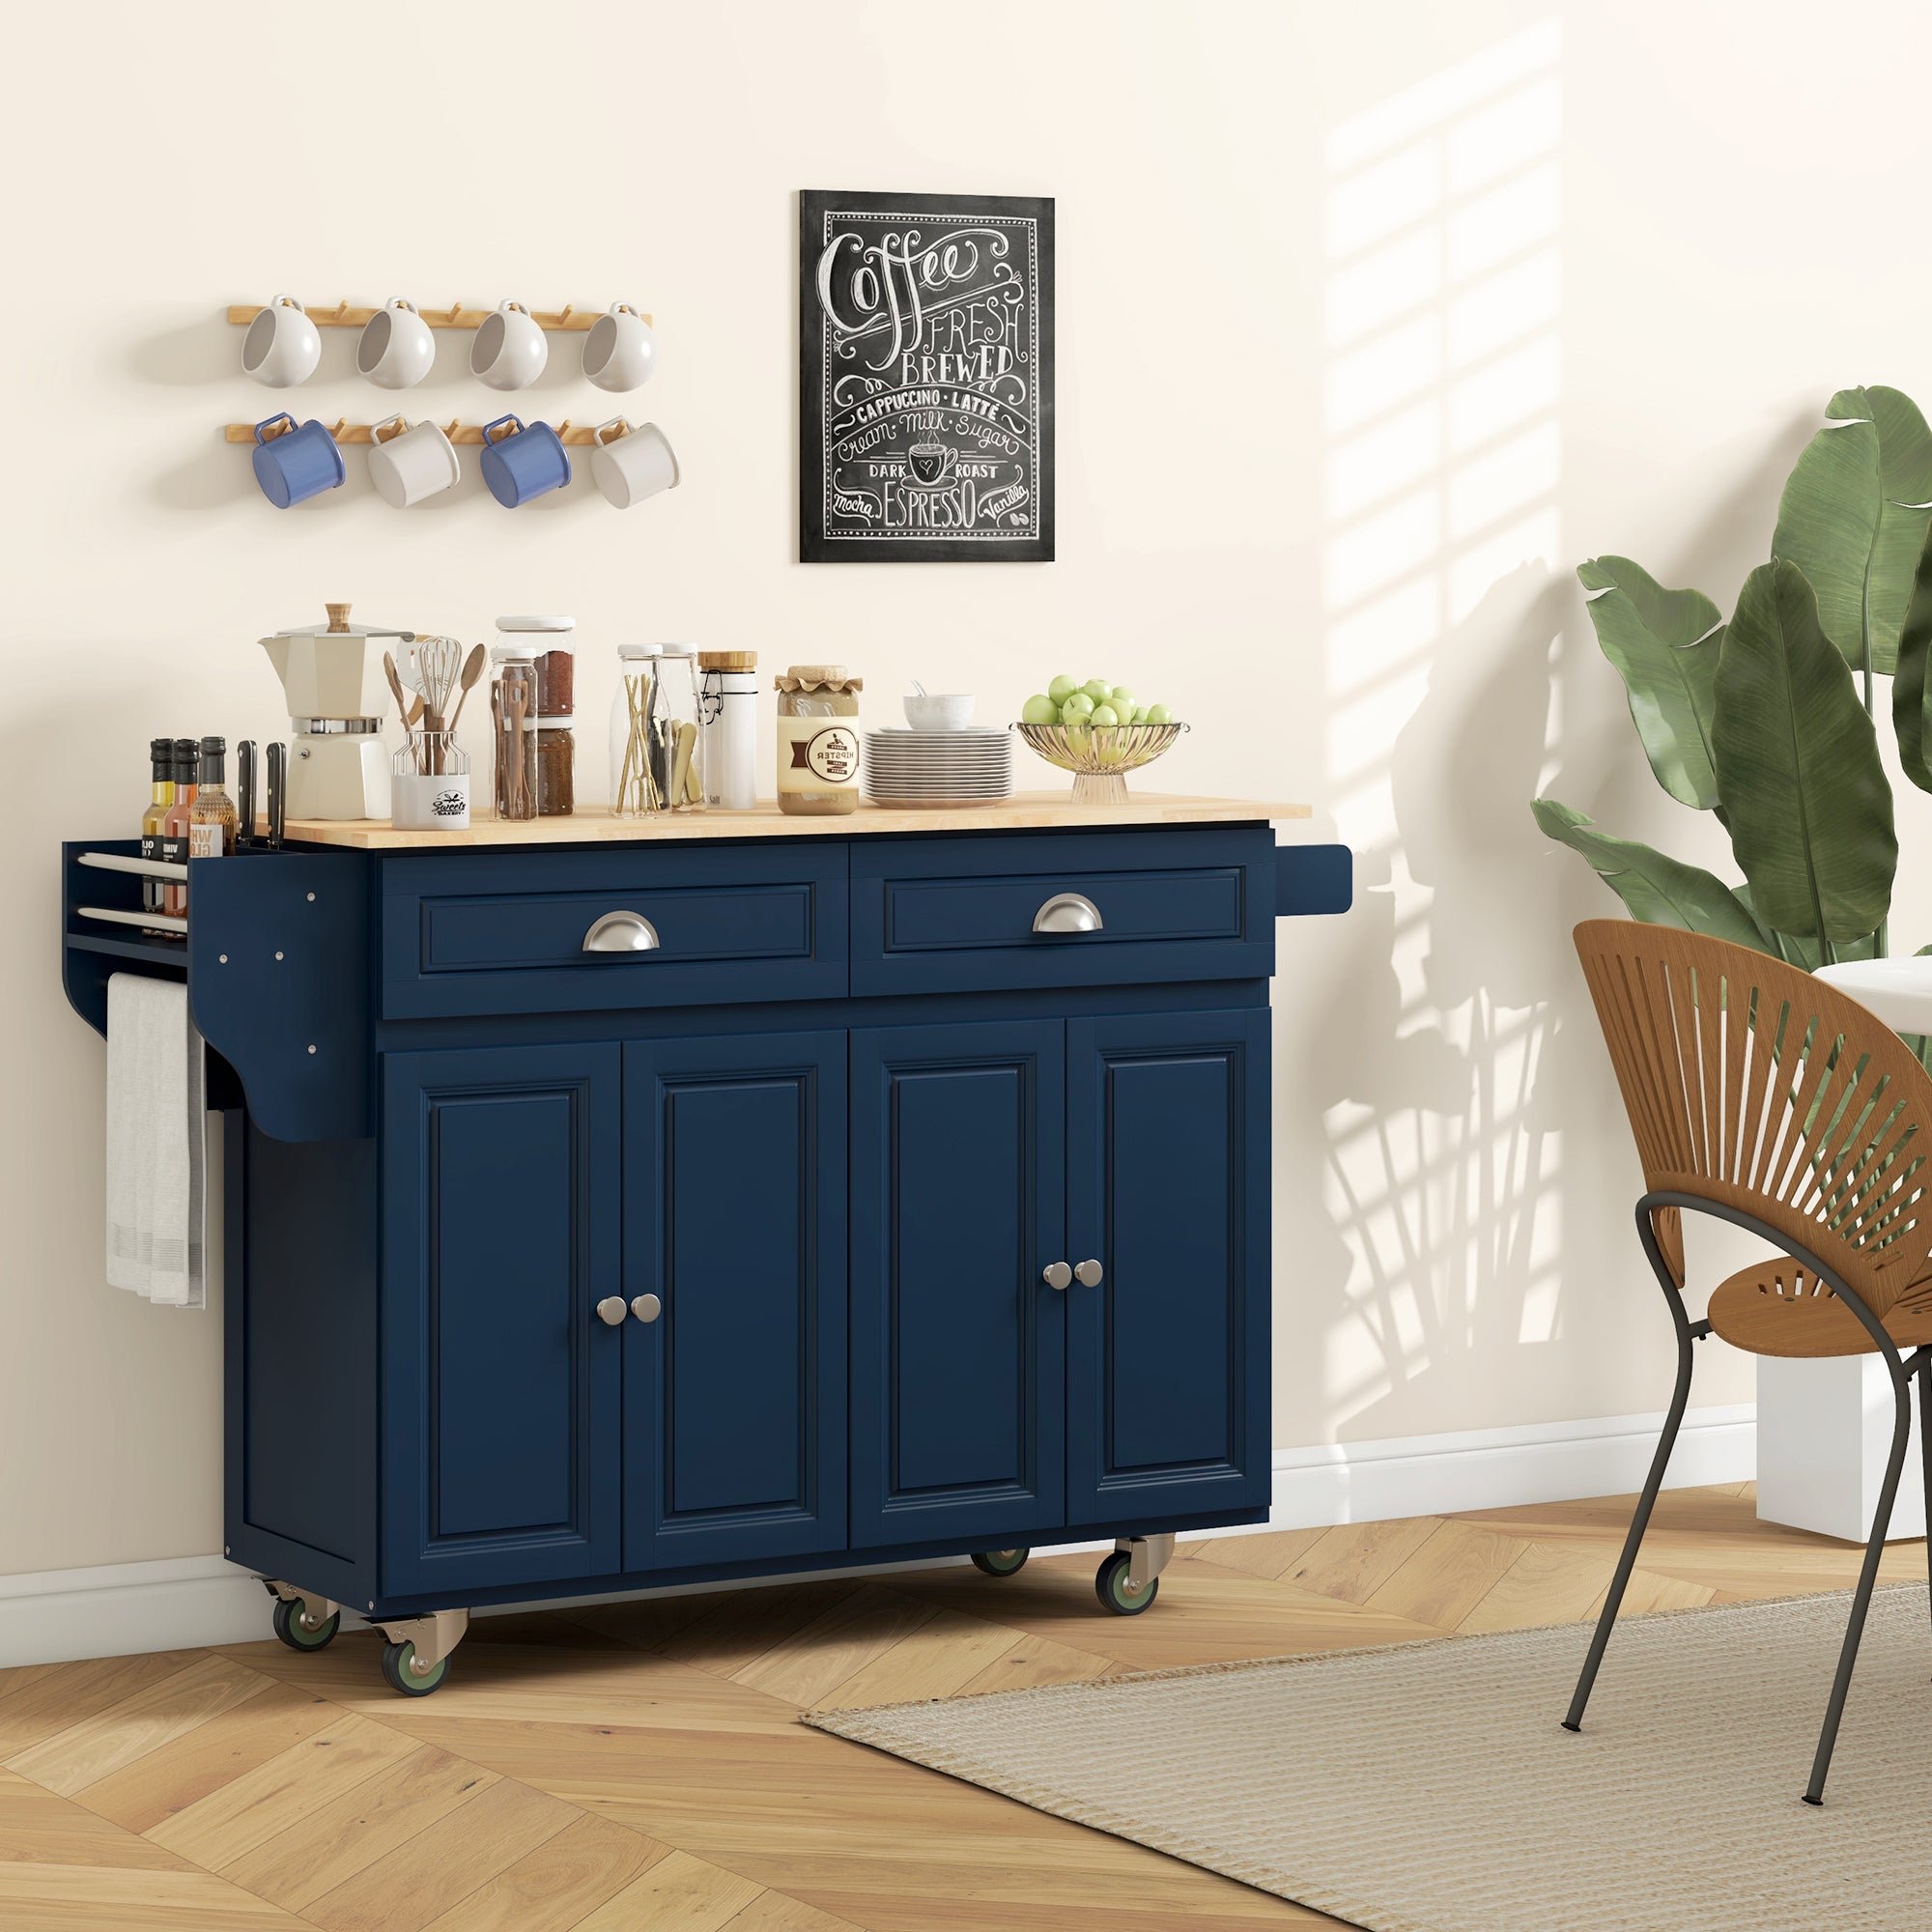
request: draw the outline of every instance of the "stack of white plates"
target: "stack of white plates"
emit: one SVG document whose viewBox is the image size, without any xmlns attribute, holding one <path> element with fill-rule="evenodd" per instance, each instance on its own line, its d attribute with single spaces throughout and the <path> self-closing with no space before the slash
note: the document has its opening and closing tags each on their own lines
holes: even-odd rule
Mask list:
<svg viewBox="0 0 1932 1932">
<path fill-rule="evenodd" d="M 1004 727 L 977 726 L 948 731 L 923 731 L 895 726 L 867 732 L 862 774 L 865 794 L 876 804 L 897 806 L 939 806 L 997 802 L 1012 795 L 1011 737 Z"/>
</svg>

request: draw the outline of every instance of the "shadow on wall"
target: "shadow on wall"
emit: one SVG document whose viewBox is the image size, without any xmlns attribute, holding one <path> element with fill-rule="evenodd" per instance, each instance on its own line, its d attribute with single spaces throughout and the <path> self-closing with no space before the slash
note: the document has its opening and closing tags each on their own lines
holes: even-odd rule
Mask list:
<svg viewBox="0 0 1932 1932">
<path fill-rule="evenodd" d="M 1560 31 L 1547 18 L 1340 125 L 1329 137 L 1324 597 L 1329 774 L 1340 833 L 1357 851 L 1360 893 L 1306 1074 L 1325 1110 L 1329 1153 L 1321 1207 L 1347 1252 L 1336 1267 L 1296 1268 L 1297 1319 L 1324 1338 L 1318 1398 L 1351 1437 L 1473 1427 L 1493 1415 L 1496 1383 L 1534 1384 L 1548 1350 L 1579 1347 L 1559 1267 L 1561 1128 L 1579 1125 L 1571 1091 L 1550 1078 L 1558 1043 L 1550 995 L 1568 983 L 1568 927 L 1543 887 L 1544 843 L 1528 813 L 1561 724 L 1554 667 L 1565 625 L 1580 616 L 1558 528 L 1560 358 Z M 1574 1091 L 1594 1106 L 1603 1096 L 1589 1080 Z"/>
</svg>

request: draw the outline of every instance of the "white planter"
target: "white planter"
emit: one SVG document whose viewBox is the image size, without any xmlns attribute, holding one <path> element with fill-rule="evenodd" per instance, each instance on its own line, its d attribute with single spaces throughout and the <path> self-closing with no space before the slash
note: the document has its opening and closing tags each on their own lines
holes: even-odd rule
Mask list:
<svg viewBox="0 0 1932 1932">
<path fill-rule="evenodd" d="M 1894 1405 L 1889 1378 L 1875 1355 L 1814 1360 L 1759 1357 L 1757 1363 L 1757 1512 L 1758 1518 L 1851 1542 L 1868 1538 L 1893 1432 Z M 1916 1539 L 1926 1534 L 1919 1421 L 1915 1412 L 1914 1426 L 1888 1540 Z"/>
</svg>

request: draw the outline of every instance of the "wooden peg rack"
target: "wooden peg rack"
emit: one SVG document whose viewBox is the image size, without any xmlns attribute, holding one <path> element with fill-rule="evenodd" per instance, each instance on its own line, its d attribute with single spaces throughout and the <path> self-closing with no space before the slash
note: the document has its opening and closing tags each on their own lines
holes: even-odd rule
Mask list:
<svg viewBox="0 0 1932 1932">
<path fill-rule="evenodd" d="M 476 329 L 496 310 L 495 305 L 471 306 L 457 302 L 446 309 L 418 309 L 421 319 L 432 328 Z M 532 318 L 545 331 L 586 332 L 605 309 L 581 309 L 571 303 L 556 311 L 532 310 Z M 305 309 L 308 319 L 320 327 L 363 327 L 381 309 L 369 306 L 352 306 L 345 298 L 335 309 L 311 307 Z M 266 305 L 230 305 L 226 318 L 231 325 L 245 326 L 253 322 Z M 652 315 L 640 312 L 644 324 L 652 324 Z"/>
<path fill-rule="evenodd" d="M 366 444 L 372 441 L 373 425 L 348 422 L 344 417 L 327 426 L 337 444 Z M 480 444 L 484 440 L 484 424 L 465 424 L 454 418 L 440 426 L 453 444 Z M 586 445 L 596 441 L 596 426 L 580 426 L 567 417 L 554 426 L 564 444 Z M 246 423 L 230 423 L 225 426 L 224 439 L 229 443 L 251 444 L 255 441 L 255 425 Z"/>
</svg>

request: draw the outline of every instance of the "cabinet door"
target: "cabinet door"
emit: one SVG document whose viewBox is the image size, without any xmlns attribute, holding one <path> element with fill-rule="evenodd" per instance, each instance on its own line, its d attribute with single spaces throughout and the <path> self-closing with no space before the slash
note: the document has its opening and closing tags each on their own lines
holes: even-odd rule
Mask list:
<svg viewBox="0 0 1932 1932">
<path fill-rule="evenodd" d="M 656 1295 L 657 1318 L 624 1322 L 625 1564 L 631 1570 L 738 1561 L 844 1548 L 846 1520 L 845 1035 L 832 1032 L 632 1041 L 625 1049 L 624 1296 Z"/>
<path fill-rule="evenodd" d="M 595 1302 L 618 1288 L 620 1050 L 612 1043 L 385 1055 L 384 1065 L 382 1455 L 384 1594 L 445 1593 L 459 1605 L 465 1589 L 615 1573 L 619 1559 L 619 1336 L 596 1318 Z M 328 1417 L 289 1417 L 326 1452 Z M 318 1226 L 309 1237 L 326 1245 L 329 1230 Z"/>
<path fill-rule="evenodd" d="M 1101 1262 L 1101 1283 L 1068 1290 L 1067 1462 L 1068 1521 L 1098 1523 L 1266 1503 L 1269 1495 L 1269 1013 L 1254 1010 L 1076 1019 L 1068 1023 L 1068 1256 Z"/>
<path fill-rule="evenodd" d="M 856 1547 L 1005 1535 L 1063 1520 L 1064 1295 L 1041 1283 L 1041 1266 L 1064 1257 L 1064 1026 L 1056 1020 L 871 1029 L 853 1033 L 853 1542 Z"/>
</svg>

